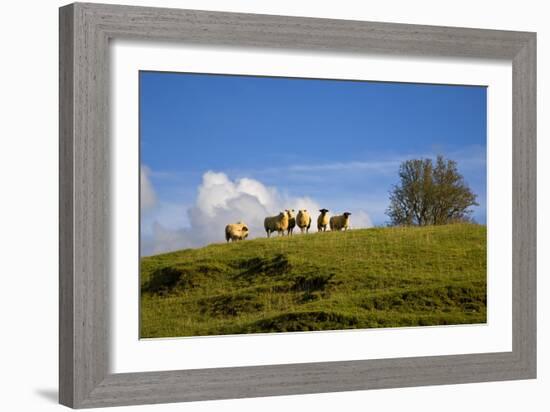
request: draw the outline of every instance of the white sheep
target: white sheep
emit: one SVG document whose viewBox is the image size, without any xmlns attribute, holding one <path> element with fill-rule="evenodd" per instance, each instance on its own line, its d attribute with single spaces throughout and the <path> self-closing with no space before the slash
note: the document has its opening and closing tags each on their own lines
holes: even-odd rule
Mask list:
<svg viewBox="0 0 550 412">
<path fill-rule="evenodd" d="M 304 232 L 304 230 L 308 233 L 311 226 L 311 217 L 305 208 L 304 210 L 299 210 L 299 211 L 296 218 L 296 222 L 297 226 L 300 228 L 302 235 Z"/>
<path fill-rule="evenodd" d="M 317 220 L 317 227 L 319 232 L 322 231 L 326 231 L 326 229 L 329 224 L 329 217 L 328 212 L 330 211 L 326 209 L 320 209 L 320 214 Z"/>
<path fill-rule="evenodd" d="M 294 227 L 296 226 L 296 219 L 294 215 L 295 210 L 293 209 L 288 210 L 288 209 L 284 211 L 287 213 L 289 220 L 287 232 L 287 235 L 292 236 Z"/>
<path fill-rule="evenodd" d="M 225 236 L 227 242 L 232 241 L 237 241 L 246 239 L 249 233 L 249 230 L 246 224 L 242 222 L 232 224 L 228 224 L 225 228 Z"/>
<path fill-rule="evenodd" d="M 268 238 L 272 232 L 278 232 L 278 235 L 284 235 L 284 232 L 288 229 L 289 221 L 288 215 L 286 211 L 280 213 L 276 216 L 266 217 L 264 221 L 264 227 L 266 231 Z"/>
<path fill-rule="evenodd" d="M 332 230 L 339 231 L 343 229 L 346 231 L 351 228 L 350 227 L 350 220 L 349 216 L 352 214 L 348 212 L 346 212 L 341 215 L 331 217 L 329 223 L 330 221 L 330 229 Z"/>
</svg>

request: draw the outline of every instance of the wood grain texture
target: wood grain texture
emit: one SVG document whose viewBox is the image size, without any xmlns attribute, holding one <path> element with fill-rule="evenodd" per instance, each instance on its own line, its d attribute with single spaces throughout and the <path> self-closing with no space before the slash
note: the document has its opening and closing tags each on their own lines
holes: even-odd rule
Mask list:
<svg viewBox="0 0 550 412">
<path fill-rule="evenodd" d="M 61 147 L 60 160 L 64 187 L 61 191 L 62 203 L 67 205 L 61 210 L 60 224 L 62 243 L 60 253 L 61 299 L 60 314 L 62 321 L 60 328 L 60 375 L 69 374 L 71 382 L 66 382 L 63 376 L 59 399 L 65 404 L 77 406 L 85 400 L 96 386 L 105 379 L 107 367 L 107 319 L 106 315 L 108 251 L 108 170 L 107 118 L 108 110 L 107 57 L 107 39 L 96 30 L 96 23 L 87 18 L 85 8 L 73 5 L 60 9 L 60 29 L 63 61 L 61 72 Z M 67 237 L 65 231 L 71 231 Z"/>
<path fill-rule="evenodd" d="M 74 108 L 73 89 L 74 85 L 73 78 L 73 40 L 74 20 L 69 11 L 70 7 L 60 12 L 59 31 L 59 60 L 60 64 L 59 83 L 59 131 L 60 135 L 59 152 L 59 264 L 59 396 L 60 402 L 67 405 L 73 404 L 74 359 L 73 341 L 74 337 L 73 316 L 74 311 L 73 300 L 73 200 L 74 175 L 73 170 L 73 118 Z"/>
<path fill-rule="evenodd" d="M 532 376 L 536 375 L 536 231 L 536 37 L 532 36 L 513 59 L 513 323 L 513 351 L 518 353 L 524 367 L 531 371 Z"/>
<path fill-rule="evenodd" d="M 60 9 L 60 394 L 60 403 L 76 408 L 263 396 L 533 378 L 536 374 L 536 163 L 536 37 L 533 33 L 260 15 L 77 3 Z M 109 204 L 109 100 L 108 96 L 109 40 L 117 38 L 207 44 L 302 50 L 324 50 L 343 53 L 373 53 L 504 59 L 513 63 L 513 189 L 513 351 L 501 353 L 336 362 L 123 374 L 109 374 L 108 332 Z"/>
</svg>

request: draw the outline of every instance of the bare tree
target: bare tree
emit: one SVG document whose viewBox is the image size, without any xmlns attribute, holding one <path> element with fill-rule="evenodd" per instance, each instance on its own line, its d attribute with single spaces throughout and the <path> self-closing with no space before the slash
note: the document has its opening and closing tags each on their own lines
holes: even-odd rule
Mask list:
<svg viewBox="0 0 550 412">
<path fill-rule="evenodd" d="M 461 221 L 469 221 L 472 211 L 469 207 L 477 205 L 476 196 L 467 185 L 459 172 L 455 161 L 438 156 L 435 163 L 430 159 L 415 159 L 406 161 L 401 164 L 399 171 L 400 182 L 391 189 L 390 196 L 390 204 L 386 213 L 390 218 L 392 225 L 438 225 Z"/>
</svg>

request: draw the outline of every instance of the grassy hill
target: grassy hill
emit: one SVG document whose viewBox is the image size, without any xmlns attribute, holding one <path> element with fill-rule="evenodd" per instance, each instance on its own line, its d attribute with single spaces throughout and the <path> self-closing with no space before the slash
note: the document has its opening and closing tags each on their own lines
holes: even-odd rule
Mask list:
<svg viewBox="0 0 550 412">
<path fill-rule="evenodd" d="M 379 228 L 323 233 L 210 245 L 199 249 L 191 249 L 141 258 L 141 334 L 143 338 L 361 328 L 486 323 L 486 227 L 472 224 L 456 224 L 444 226 L 397 228 Z"/>
</svg>

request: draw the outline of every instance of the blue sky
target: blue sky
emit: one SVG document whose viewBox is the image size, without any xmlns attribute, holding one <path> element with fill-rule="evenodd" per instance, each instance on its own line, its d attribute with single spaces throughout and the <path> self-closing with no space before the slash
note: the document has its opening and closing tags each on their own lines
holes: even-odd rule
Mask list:
<svg viewBox="0 0 550 412">
<path fill-rule="evenodd" d="M 339 212 L 347 210 L 366 212 L 373 225 L 381 225 L 387 221 L 388 192 L 397 179 L 398 165 L 403 160 L 440 154 L 457 161 L 459 170 L 478 197 L 479 207 L 474 208 L 474 218 L 481 223 L 486 222 L 486 87 L 258 77 L 151 72 L 140 72 L 140 121 L 141 165 L 147 168 L 147 177 L 155 196 L 155 204 L 142 214 L 142 234 L 152 236 L 154 224 L 159 224 L 166 230 L 183 229 L 192 225 L 189 209 L 197 206 L 197 194 L 207 172 L 223 173 L 233 183 L 245 178 L 255 180 L 268 188 L 275 188 L 283 199 L 309 198 L 317 205 Z"/>
</svg>

